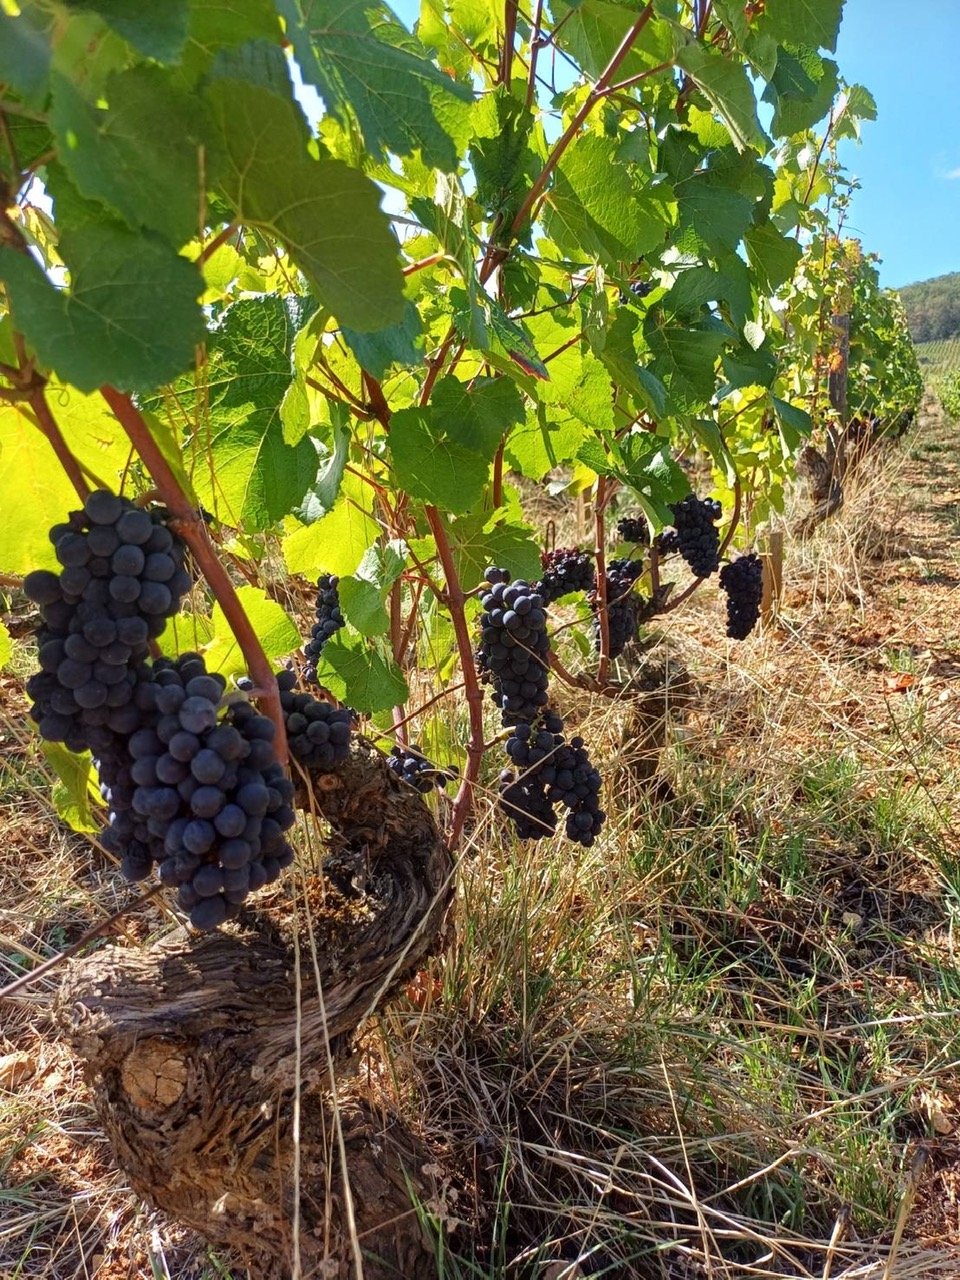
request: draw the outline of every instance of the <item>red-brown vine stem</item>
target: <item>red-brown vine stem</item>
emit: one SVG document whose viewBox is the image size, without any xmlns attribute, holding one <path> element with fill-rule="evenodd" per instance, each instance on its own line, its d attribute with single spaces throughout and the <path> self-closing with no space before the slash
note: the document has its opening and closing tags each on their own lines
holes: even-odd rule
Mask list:
<svg viewBox="0 0 960 1280">
<path fill-rule="evenodd" d="M 483 694 L 478 678 L 471 639 L 464 607 L 467 597 L 463 590 L 441 515 L 435 506 L 427 505 L 425 509 L 444 573 L 446 585 L 444 597 L 452 618 L 463 676 L 468 711 L 470 731 L 466 748 L 467 762 L 458 792 L 454 801 L 448 835 L 450 847 L 455 848 L 459 842 L 473 803 L 473 792 L 478 777 L 484 749 L 483 718 Z"/>
<path fill-rule="evenodd" d="M 177 530 L 190 549 L 197 564 L 218 602 L 244 656 L 250 677 L 263 692 L 260 701 L 264 711 L 274 723 L 276 731 L 274 743 L 278 760 L 286 767 L 288 760 L 285 727 L 276 680 L 270 663 L 238 597 L 234 585 L 210 542 L 205 526 L 190 503 L 153 437 L 142 415 L 129 396 L 105 385 L 100 391 L 133 444 L 176 523 Z"/>
<path fill-rule="evenodd" d="M 239 230 L 238 224 L 230 223 L 224 228 L 210 241 L 203 247 L 196 260 L 196 265 L 201 266 Z"/>
<path fill-rule="evenodd" d="M 533 17 L 530 39 L 530 59 L 525 104 L 528 110 L 531 106 L 535 95 L 537 62 L 541 41 L 541 30 L 543 6 L 543 0 L 536 0 L 536 5 Z"/>
</svg>

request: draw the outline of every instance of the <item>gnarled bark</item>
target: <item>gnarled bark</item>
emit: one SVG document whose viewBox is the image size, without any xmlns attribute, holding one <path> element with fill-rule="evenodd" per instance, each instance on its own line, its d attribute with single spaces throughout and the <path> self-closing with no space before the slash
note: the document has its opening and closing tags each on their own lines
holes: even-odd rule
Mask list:
<svg viewBox="0 0 960 1280">
<path fill-rule="evenodd" d="M 315 806 L 333 828 L 325 877 L 309 880 L 296 910 L 280 895 L 261 909 L 246 912 L 231 930 L 199 937 L 178 933 L 144 950 L 110 948 L 72 966 L 61 990 L 57 1013 L 91 1081 L 100 1117 L 120 1163 L 138 1193 L 215 1243 L 243 1250 L 258 1277 L 291 1275 L 296 1254 L 303 1276 L 353 1276 L 357 1252 L 363 1253 L 365 1277 L 436 1275 L 436 1262 L 410 1193 L 429 1199 L 433 1191 L 423 1167 L 432 1163 L 427 1147 L 365 1101 L 345 1066 L 351 1033 L 435 947 L 451 895 L 451 858 L 422 799 L 388 770 L 381 758 L 360 743 L 342 770 L 316 780 Z"/>
</svg>

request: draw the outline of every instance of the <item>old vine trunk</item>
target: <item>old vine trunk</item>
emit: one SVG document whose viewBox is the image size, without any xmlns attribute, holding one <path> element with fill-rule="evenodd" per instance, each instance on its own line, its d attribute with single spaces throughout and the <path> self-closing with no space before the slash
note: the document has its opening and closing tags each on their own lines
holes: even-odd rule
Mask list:
<svg viewBox="0 0 960 1280">
<path fill-rule="evenodd" d="M 257 1276 L 283 1277 L 299 1266 L 302 1276 L 353 1276 L 361 1254 L 366 1278 L 436 1276 L 436 1260 L 410 1192 L 428 1202 L 433 1192 L 425 1168 L 433 1163 L 426 1145 L 378 1110 L 350 1076 L 351 1033 L 435 947 L 451 895 L 451 858 L 422 799 L 388 770 L 381 758 L 361 744 L 340 772 L 318 779 L 309 795 L 332 829 L 324 877 L 307 877 L 296 905 L 283 895 L 244 915 L 232 931 L 198 937 L 179 932 L 146 949 L 110 948 L 72 966 L 60 992 L 59 1018 L 83 1064 L 116 1157 L 137 1193 L 218 1245 L 239 1249 Z"/>
</svg>

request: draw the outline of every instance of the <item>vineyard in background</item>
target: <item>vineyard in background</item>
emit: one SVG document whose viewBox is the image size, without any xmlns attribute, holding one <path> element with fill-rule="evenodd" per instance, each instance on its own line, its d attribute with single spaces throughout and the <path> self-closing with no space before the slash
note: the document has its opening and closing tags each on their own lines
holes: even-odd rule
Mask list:
<svg viewBox="0 0 960 1280">
<path fill-rule="evenodd" d="M 928 381 L 937 382 L 942 378 L 950 376 L 960 371 L 960 337 L 916 344 L 917 359 L 924 376 Z"/>
</svg>

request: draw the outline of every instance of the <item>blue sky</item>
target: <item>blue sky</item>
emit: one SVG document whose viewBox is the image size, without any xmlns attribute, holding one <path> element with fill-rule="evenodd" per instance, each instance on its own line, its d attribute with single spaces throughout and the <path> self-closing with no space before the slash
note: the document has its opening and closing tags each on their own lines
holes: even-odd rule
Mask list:
<svg viewBox="0 0 960 1280">
<path fill-rule="evenodd" d="M 851 145 L 842 154 L 843 163 L 863 184 L 854 197 L 849 230 L 862 238 L 866 250 L 880 253 L 882 283 L 894 287 L 960 269 L 960 0 L 847 0 L 836 56 L 843 77 L 867 86 L 877 99 L 878 120 L 864 125 L 861 146 Z"/>
<path fill-rule="evenodd" d="M 882 282 L 890 288 L 960 269 L 960 0 L 846 0 L 836 57 L 843 78 L 870 88 L 878 104 L 878 120 L 864 125 L 861 145 L 847 144 L 840 156 L 850 173 L 859 179 L 862 187 L 855 195 L 847 230 L 861 238 L 866 251 L 880 254 Z M 391 0 L 395 12 L 411 26 L 419 13 L 419 0 Z"/>
</svg>

